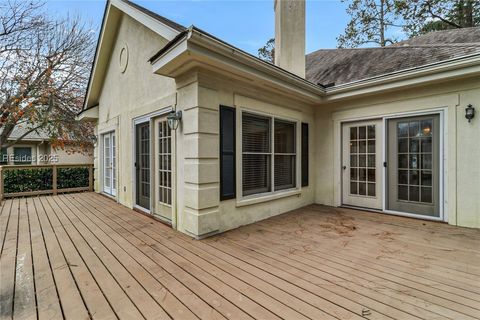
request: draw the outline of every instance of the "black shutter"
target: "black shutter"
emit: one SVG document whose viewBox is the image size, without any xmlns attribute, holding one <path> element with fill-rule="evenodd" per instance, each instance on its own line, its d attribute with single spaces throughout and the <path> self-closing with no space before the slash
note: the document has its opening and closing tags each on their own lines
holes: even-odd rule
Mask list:
<svg viewBox="0 0 480 320">
<path fill-rule="evenodd" d="M 308 124 L 306 123 L 302 123 L 301 147 L 301 165 L 302 183 L 302 187 L 308 186 L 309 182 L 309 138 L 308 140 L 309 135 Z"/>
<path fill-rule="evenodd" d="M 235 155 L 236 146 L 235 142 L 236 138 L 235 129 L 236 125 L 235 108 L 223 106 L 220 106 L 220 200 L 233 199 L 236 195 L 236 162 Z"/>
</svg>

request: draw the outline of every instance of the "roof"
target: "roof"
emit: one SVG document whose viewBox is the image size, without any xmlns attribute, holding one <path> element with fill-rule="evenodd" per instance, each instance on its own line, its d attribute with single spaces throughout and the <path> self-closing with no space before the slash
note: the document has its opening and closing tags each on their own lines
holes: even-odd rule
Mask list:
<svg viewBox="0 0 480 320">
<path fill-rule="evenodd" d="M 143 7 L 131 1 L 127 0 L 120 0 L 126 3 L 144 13 L 155 19 L 160 22 L 163 23 L 180 32 L 185 31 L 187 28 L 173 21 L 162 16 Z"/>
<path fill-rule="evenodd" d="M 306 56 L 306 79 L 312 82 L 323 85 L 336 85 L 348 83 L 404 70 L 423 66 L 474 54 L 480 54 L 480 27 L 433 32 L 404 41 L 391 46 L 371 48 L 337 49 L 324 49 L 313 52 Z"/>
<path fill-rule="evenodd" d="M 480 27 L 473 27 L 471 28 L 466 28 L 445 30 L 441 31 L 430 32 L 407 40 L 401 41 L 392 45 L 396 47 L 400 46 L 417 45 L 440 44 L 448 44 L 461 43 L 465 44 L 470 43 L 476 43 L 480 42 Z"/>
<path fill-rule="evenodd" d="M 29 133 L 21 139 L 24 140 L 49 140 L 50 138 L 47 132 L 43 131 L 45 130 L 37 130 Z M 30 130 L 30 128 L 29 127 L 21 126 L 16 126 L 11 133 L 9 137 L 10 140 L 14 140 L 19 138 L 23 136 L 26 132 Z"/>
</svg>

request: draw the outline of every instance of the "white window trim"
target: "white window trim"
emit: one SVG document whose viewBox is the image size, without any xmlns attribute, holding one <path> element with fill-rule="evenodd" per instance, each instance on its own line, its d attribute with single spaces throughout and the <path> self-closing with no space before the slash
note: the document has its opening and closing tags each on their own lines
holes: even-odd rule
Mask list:
<svg viewBox="0 0 480 320">
<path fill-rule="evenodd" d="M 291 196 L 300 195 L 301 191 L 301 126 L 301 122 L 299 119 L 286 116 L 277 116 L 273 114 L 245 108 L 237 108 L 236 123 L 237 130 L 236 135 L 236 177 L 237 175 L 236 184 L 237 195 L 236 205 L 237 207 L 270 201 Z M 271 154 L 271 181 L 272 191 L 245 196 L 243 194 L 243 177 L 242 173 L 243 169 L 243 161 L 242 138 L 243 134 L 242 129 L 242 125 L 243 113 L 247 113 L 271 118 Z M 292 122 L 295 123 L 295 154 L 296 186 L 292 188 L 274 191 L 274 125 L 275 119 Z"/>
</svg>

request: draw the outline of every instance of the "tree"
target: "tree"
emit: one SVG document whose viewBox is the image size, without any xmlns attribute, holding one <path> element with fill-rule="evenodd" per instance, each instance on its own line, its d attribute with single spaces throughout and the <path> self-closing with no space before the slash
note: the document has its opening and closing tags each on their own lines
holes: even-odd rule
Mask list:
<svg viewBox="0 0 480 320">
<path fill-rule="evenodd" d="M 480 1 L 476 0 L 457 0 L 453 1 L 437 0 L 419 0 L 401 1 L 397 0 L 397 11 L 402 17 L 404 21 L 404 31 L 411 37 L 433 31 L 480 26 Z"/>
<path fill-rule="evenodd" d="M 75 116 L 82 107 L 95 47 L 94 32 L 77 17 L 52 20 L 42 11 L 44 3 L 16 0 L 4 2 L 0 5 L 0 146 L 7 146 L 17 143 L 29 133 L 41 130 L 50 136 L 54 147 L 64 147 L 64 141 L 72 141 L 81 147 L 91 144 L 93 136 L 92 125 L 75 122 Z M 8 143 L 7 139 L 16 126 L 26 129 L 24 135 L 15 141 Z"/>
<path fill-rule="evenodd" d="M 396 4 L 395 0 L 351 0 L 346 10 L 351 18 L 346 27 L 344 33 L 337 38 L 339 48 L 350 47 L 358 47 L 367 44 L 374 44 L 382 47 L 397 41 L 395 38 L 388 36 L 388 31 L 393 28 L 401 28 L 396 9 Z M 343 3 L 348 0 L 342 0 Z"/>
<path fill-rule="evenodd" d="M 274 64 L 275 56 L 275 40 L 276 39 L 272 38 L 267 41 L 267 42 L 263 48 L 258 49 L 258 56 L 263 60 L 271 63 Z"/>
</svg>

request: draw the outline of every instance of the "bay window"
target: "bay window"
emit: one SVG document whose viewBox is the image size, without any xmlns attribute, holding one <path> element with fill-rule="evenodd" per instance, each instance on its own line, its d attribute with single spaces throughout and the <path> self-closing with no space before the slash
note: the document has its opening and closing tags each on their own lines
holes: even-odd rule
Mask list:
<svg viewBox="0 0 480 320">
<path fill-rule="evenodd" d="M 296 123 L 294 122 L 261 115 L 244 112 L 242 115 L 242 188 L 243 196 L 247 196 L 266 193 L 296 188 Z"/>
</svg>

